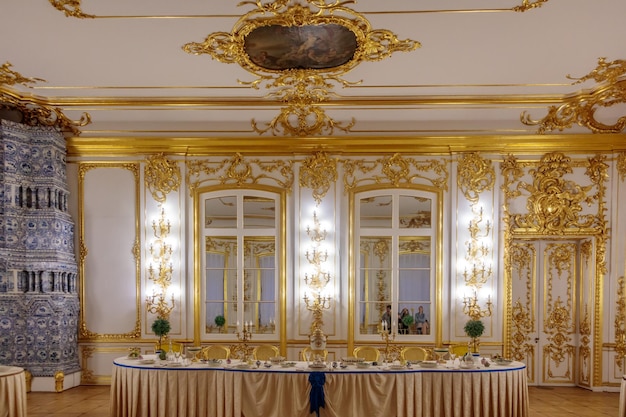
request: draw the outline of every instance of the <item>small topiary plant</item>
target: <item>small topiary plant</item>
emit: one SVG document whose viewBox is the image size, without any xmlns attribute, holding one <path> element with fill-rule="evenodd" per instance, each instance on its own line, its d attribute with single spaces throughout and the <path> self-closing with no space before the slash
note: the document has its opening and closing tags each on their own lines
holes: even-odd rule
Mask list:
<svg viewBox="0 0 626 417">
<path fill-rule="evenodd" d="M 476 352 L 478 351 L 477 340 L 483 333 L 485 329 L 483 322 L 480 320 L 470 319 L 466 324 L 464 328 L 465 333 L 472 339 L 473 345 L 473 351 Z"/>
</svg>

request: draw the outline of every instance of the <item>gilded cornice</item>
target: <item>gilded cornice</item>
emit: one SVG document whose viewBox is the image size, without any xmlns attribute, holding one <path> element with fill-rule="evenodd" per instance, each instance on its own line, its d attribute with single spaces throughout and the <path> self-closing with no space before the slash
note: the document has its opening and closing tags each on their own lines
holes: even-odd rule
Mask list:
<svg viewBox="0 0 626 417">
<path fill-rule="evenodd" d="M 613 124 L 606 124 L 596 119 L 596 110 L 626 103 L 626 60 L 616 60 L 608 63 L 605 58 L 599 58 L 597 67 L 587 75 L 577 79 L 568 75 L 567 78 L 576 80 L 574 84 L 579 84 L 589 80 L 596 81 L 596 86 L 590 90 L 584 90 L 565 97 L 562 104 L 548 107 L 548 115 L 539 120 L 533 120 L 525 110 L 519 118 L 525 125 L 539 125 L 538 134 L 556 130 L 562 131 L 570 128 L 575 124 L 585 127 L 594 133 L 621 133 L 626 126 L 626 115 L 618 118 Z"/>
<path fill-rule="evenodd" d="M 79 121 L 73 121 L 68 118 L 60 108 L 51 106 L 44 104 L 33 98 L 26 98 L 6 87 L 21 85 L 30 88 L 38 82 L 45 82 L 45 80 L 34 77 L 26 77 L 15 71 L 11 70 L 12 64 L 7 62 L 0 67 L 0 110 L 7 110 L 20 112 L 21 118 L 21 122 L 30 126 L 35 126 L 39 125 L 44 126 L 54 127 L 61 131 L 68 132 L 77 136 L 81 133 L 78 128 L 90 124 L 91 120 L 89 113 L 83 113 Z"/>
</svg>

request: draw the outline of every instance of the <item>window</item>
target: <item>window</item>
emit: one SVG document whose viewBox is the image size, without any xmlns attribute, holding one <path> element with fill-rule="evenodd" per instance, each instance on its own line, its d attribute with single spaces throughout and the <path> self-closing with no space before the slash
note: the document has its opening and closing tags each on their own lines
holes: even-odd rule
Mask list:
<svg viewBox="0 0 626 417">
<path fill-rule="evenodd" d="M 380 339 L 379 332 L 384 331 L 395 332 L 398 339 L 415 337 L 421 340 L 431 340 L 431 323 L 435 321 L 436 241 L 437 208 L 438 194 L 416 189 L 398 189 L 394 190 L 373 190 L 355 194 L 354 239 L 355 248 L 356 312 L 355 317 L 356 338 L 361 340 Z"/>
<path fill-rule="evenodd" d="M 204 325 L 201 329 L 203 340 L 209 334 L 231 338 L 245 326 L 252 333 L 274 338 L 277 333 L 280 265 L 279 259 L 280 249 L 280 216 L 276 214 L 280 209 L 280 194 L 256 190 L 225 190 L 201 194 L 201 245 L 203 250 L 201 274 L 202 314 Z M 256 341 L 264 336 L 255 337 Z"/>
</svg>

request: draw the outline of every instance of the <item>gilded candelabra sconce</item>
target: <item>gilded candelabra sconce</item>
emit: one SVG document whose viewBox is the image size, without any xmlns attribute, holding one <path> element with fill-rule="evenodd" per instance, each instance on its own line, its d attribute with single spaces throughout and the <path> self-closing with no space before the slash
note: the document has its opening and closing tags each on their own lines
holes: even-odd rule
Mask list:
<svg viewBox="0 0 626 417">
<path fill-rule="evenodd" d="M 473 320 L 480 320 L 481 318 L 488 317 L 492 315 L 492 305 L 491 298 L 489 295 L 486 304 L 486 309 L 482 309 L 482 308 L 479 304 L 477 294 L 475 290 L 471 297 L 463 296 L 463 313 L 468 316 Z"/>
<path fill-rule="evenodd" d="M 335 128 L 348 133 L 355 124 L 354 118 L 348 122 L 339 122 L 328 116 L 321 104 L 338 95 L 332 91 L 336 84 L 346 88 L 360 82 L 350 82 L 340 77 L 363 62 L 384 60 L 397 51 L 413 51 L 421 46 L 419 42 L 411 40 L 399 40 L 395 34 L 385 29 L 372 29 L 370 23 L 364 16 L 344 6 L 354 1 L 324 0 L 305 0 L 305 5 L 280 0 L 264 3 L 260 0 L 238 3 L 246 6 L 255 5 L 255 9 L 243 15 L 235 24 L 231 32 L 217 32 L 210 34 L 201 42 L 189 42 L 182 47 L 185 52 L 196 55 L 208 54 L 213 58 L 224 63 L 235 63 L 258 78 L 252 82 L 239 82 L 257 90 L 262 85 L 274 91 L 265 96 L 283 104 L 280 114 L 271 121 L 262 125 L 252 119 L 251 123 L 254 131 L 260 134 L 270 132 L 274 135 L 297 136 L 332 134 Z"/>
<path fill-rule="evenodd" d="M 330 309 L 332 300 L 325 290 L 331 279 L 331 275 L 322 269 L 323 265 L 328 259 L 328 254 L 326 250 L 322 251 L 321 245 L 326 238 L 327 232 L 323 229 L 315 211 L 313 212 L 313 227 L 307 226 L 306 232 L 313 243 L 313 248 L 306 251 L 305 256 L 310 265 L 314 268 L 310 276 L 307 272 L 303 278 L 307 288 L 303 297 L 304 303 L 307 309 L 313 313 L 313 320 L 311 326 L 311 334 L 314 334 L 316 330 L 321 330 L 323 326 L 323 310 Z"/>
<path fill-rule="evenodd" d="M 151 295 L 146 296 L 146 307 L 148 312 L 156 315 L 161 318 L 168 319 L 171 312 L 175 307 L 175 301 L 173 293 L 171 296 L 171 302 L 167 300 L 167 291 L 171 283 L 173 268 L 171 260 L 172 252 L 172 246 L 166 242 L 171 230 L 171 226 L 170 221 L 166 219 L 165 209 L 161 207 L 159 219 L 152 221 L 152 228 L 156 241 L 149 246 L 149 252 L 157 266 L 156 269 L 151 261 L 148 268 L 148 280 L 152 281 L 154 285 Z"/>
</svg>

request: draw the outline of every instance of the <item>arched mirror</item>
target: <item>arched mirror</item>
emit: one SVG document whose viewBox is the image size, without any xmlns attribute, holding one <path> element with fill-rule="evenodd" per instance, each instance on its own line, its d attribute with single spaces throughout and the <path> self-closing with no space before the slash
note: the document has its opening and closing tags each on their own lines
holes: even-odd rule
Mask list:
<svg viewBox="0 0 626 417">
<path fill-rule="evenodd" d="M 435 339 L 433 328 L 437 320 L 436 292 L 438 279 L 437 262 L 439 207 L 440 196 L 436 191 L 417 189 L 387 189 L 358 192 L 353 194 L 354 222 L 353 227 L 355 264 L 355 340 L 380 340 L 380 332 L 393 333 L 397 339 L 401 339 L 429 342 Z"/>
<path fill-rule="evenodd" d="M 201 223 L 199 237 L 201 265 L 199 273 L 200 278 L 197 290 L 201 296 L 199 333 L 202 340 L 209 338 L 234 338 L 236 334 L 244 329 L 256 335 L 255 339 L 277 339 L 280 310 L 279 302 L 281 267 L 282 263 L 281 250 L 281 194 L 258 190 L 221 190 L 199 194 L 199 218 Z"/>
</svg>

